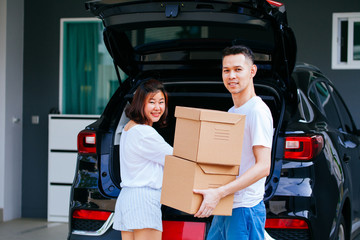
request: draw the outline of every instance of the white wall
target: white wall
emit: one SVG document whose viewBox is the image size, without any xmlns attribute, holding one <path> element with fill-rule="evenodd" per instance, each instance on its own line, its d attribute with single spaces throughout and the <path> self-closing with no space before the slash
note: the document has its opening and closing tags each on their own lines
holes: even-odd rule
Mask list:
<svg viewBox="0 0 360 240">
<path fill-rule="evenodd" d="M 4 170 L 5 162 L 4 164 L 5 156 L 4 150 L 5 140 L 4 142 L 5 134 L 5 86 L 6 88 L 5 80 L 6 70 L 5 72 L 6 46 L 6 0 L 0 0 L 0 222 L 3 220 L 2 213 L 4 206 L 4 176 L 5 168 Z"/>
<path fill-rule="evenodd" d="M 22 133 L 23 87 L 23 38 L 24 0 L 0 0 L 0 209 L 2 209 L 3 219 L 0 220 L 6 221 L 21 217 L 21 211 L 22 151 Z M 17 119 L 20 121 L 13 121 Z"/>
</svg>

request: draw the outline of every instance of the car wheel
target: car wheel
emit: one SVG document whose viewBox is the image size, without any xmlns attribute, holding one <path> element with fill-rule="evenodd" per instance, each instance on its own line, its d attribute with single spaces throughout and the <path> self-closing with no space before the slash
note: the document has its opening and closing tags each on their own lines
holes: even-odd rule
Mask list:
<svg viewBox="0 0 360 240">
<path fill-rule="evenodd" d="M 345 220 L 342 214 L 341 217 L 340 222 L 337 234 L 337 238 L 335 239 L 340 240 L 346 240 L 346 227 Z"/>
</svg>

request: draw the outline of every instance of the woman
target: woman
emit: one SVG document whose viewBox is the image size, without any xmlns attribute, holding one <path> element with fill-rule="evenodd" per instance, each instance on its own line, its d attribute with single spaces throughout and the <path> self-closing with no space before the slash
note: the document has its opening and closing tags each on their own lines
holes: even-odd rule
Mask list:
<svg viewBox="0 0 360 240">
<path fill-rule="evenodd" d="M 142 240 L 146 239 L 153 240 L 160 240 L 162 235 L 162 224 L 160 199 L 165 155 L 172 155 L 173 149 L 160 135 L 152 126 L 156 122 L 164 126 L 166 122 L 168 99 L 163 85 L 155 79 L 151 79 L 140 85 L 136 91 L 130 106 L 126 110 L 126 115 L 130 120 L 123 129 L 120 141 L 120 153 L 121 185 L 122 189 L 116 203 L 113 228 L 121 231 L 122 240 Z"/>
</svg>

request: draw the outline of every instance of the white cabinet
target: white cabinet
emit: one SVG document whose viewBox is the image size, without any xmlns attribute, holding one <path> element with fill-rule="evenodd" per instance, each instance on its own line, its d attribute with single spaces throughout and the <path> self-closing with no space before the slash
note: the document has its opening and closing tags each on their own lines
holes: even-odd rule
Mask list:
<svg viewBox="0 0 360 240">
<path fill-rule="evenodd" d="M 70 191 L 71 185 L 74 179 L 77 159 L 77 134 L 87 126 L 96 121 L 100 117 L 97 115 L 57 115 L 49 115 L 49 137 L 48 144 L 49 148 L 48 157 L 48 221 L 63 222 L 68 222 Z"/>
</svg>

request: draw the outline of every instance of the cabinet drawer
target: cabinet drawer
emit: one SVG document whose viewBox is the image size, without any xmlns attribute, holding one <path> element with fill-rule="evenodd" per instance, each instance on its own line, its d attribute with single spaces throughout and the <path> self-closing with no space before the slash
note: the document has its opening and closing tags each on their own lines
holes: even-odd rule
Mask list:
<svg viewBox="0 0 360 240">
<path fill-rule="evenodd" d="M 66 153 L 50 152 L 49 155 L 49 182 L 52 183 L 72 183 L 73 181 L 76 167 L 77 157 L 77 153 Z"/>
<path fill-rule="evenodd" d="M 87 126 L 96 121 L 96 118 L 88 119 L 66 118 L 54 117 L 50 117 L 49 122 L 49 149 L 51 150 L 55 149 L 60 150 L 77 150 L 77 134 Z"/>
<path fill-rule="evenodd" d="M 57 221 L 66 222 L 68 221 L 69 209 L 70 195 L 70 191 L 71 187 L 69 186 L 58 186 L 50 185 L 49 187 L 48 198 L 48 220 L 51 221 Z"/>
</svg>

